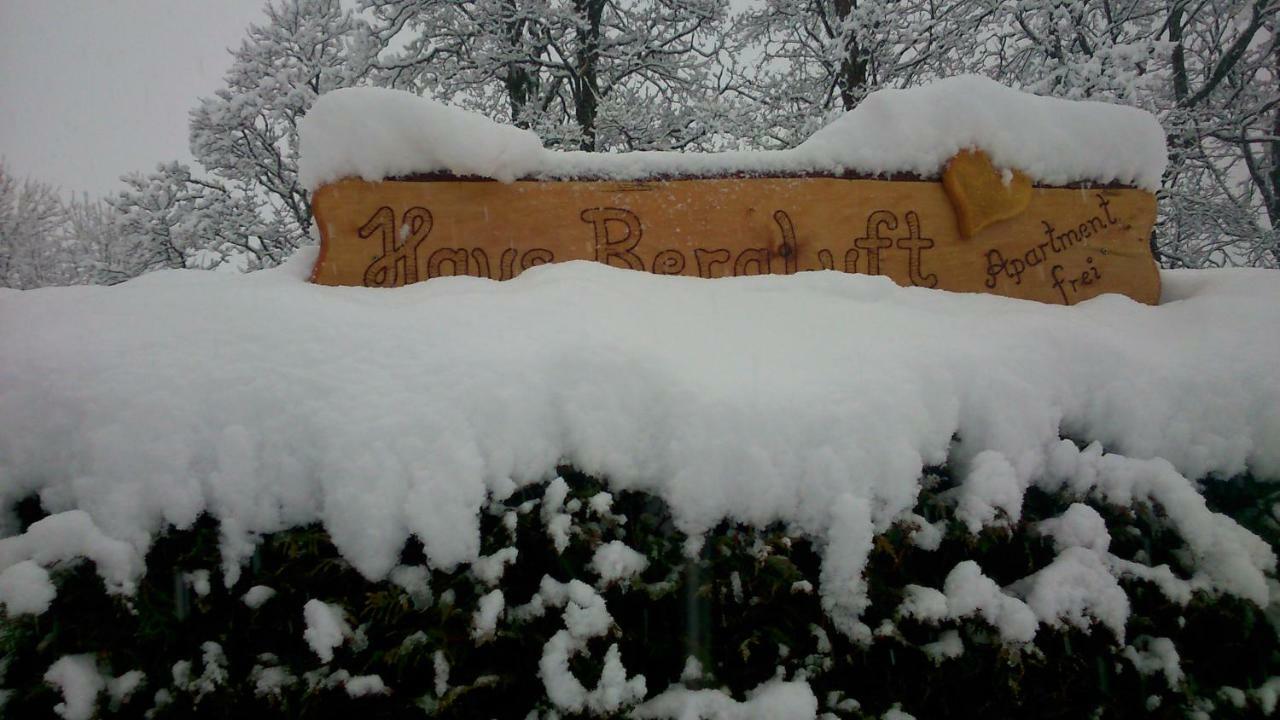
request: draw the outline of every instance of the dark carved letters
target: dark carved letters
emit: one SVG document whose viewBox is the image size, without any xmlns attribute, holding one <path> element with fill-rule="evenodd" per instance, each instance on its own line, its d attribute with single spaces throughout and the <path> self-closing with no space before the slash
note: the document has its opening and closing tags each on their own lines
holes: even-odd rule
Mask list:
<svg viewBox="0 0 1280 720">
<path fill-rule="evenodd" d="M 659 253 L 654 259 L 652 268 L 652 272 L 656 274 L 669 275 L 678 275 L 682 273 L 686 264 L 685 256 L 680 252 L 675 250 L 666 250 Z"/>
<path fill-rule="evenodd" d="M 782 210 L 778 210 L 773 214 L 774 221 L 778 224 L 782 237 L 778 252 L 784 261 L 784 274 L 793 274 L 797 271 L 798 263 L 798 250 L 794 226 L 788 214 Z"/>
<path fill-rule="evenodd" d="M 734 275 L 739 276 L 768 274 L 770 270 L 770 253 L 767 248 L 746 249 L 740 252 L 734 263 Z M 747 270 L 754 266 L 754 271 Z"/>
<path fill-rule="evenodd" d="M 893 239 L 880 235 L 882 226 L 890 230 L 896 230 L 898 225 L 897 217 L 892 213 L 886 210 L 876 210 L 868 217 L 865 236 L 855 239 L 854 244 L 857 248 L 868 251 L 867 270 L 868 274 L 880 275 L 880 267 L 881 251 L 892 247 L 894 243 Z"/>
<path fill-rule="evenodd" d="M 380 235 L 381 251 L 366 268 L 363 279 L 364 285 L 372 287 L 393 287 L 417 282 L 419 278 L 417 259 L 417 249 L 431 231 L 433 223 L 431 213 L 424 208 L 414 207 L 405 212 L 401 225 L 397 226 L 394 213 L 390 207 L 382 207 L 358 230 L 359 238 L 368 239 L 376 233 Z"/>
<path fill-rule="evenodd" d="M 934 247 L 934 240 L 921 237 L 919 216 L 913 211 L 908 211 L 904 217 L 908 228 L 908 237 L 898 239 L 897 248 L 908 250 L 908 260 L 909 278 L 913 285 L 933 288 L 937 286 L 938 278 L 936 274 L 922 275 L 922 251 Z"/>
<path fill-rule="evenodd" d="M 427 279 L 442 276 L 441 267 L 442 263 L 448 262 L 453 267 L 449 275 L 466 275 L 469 271 L 468 253 L 465 249 L 447 248 L 440 248 L 431 253 L 427 262 Z"/>
<path fill-rule="evenodd" d="M 720 249 L 710 250 L 699 248 L 694 250 L 699 276 L 703 278 L 710 278 L 715 277 L 713 271 L 716 266 L 727 264 L 732 256 L 728 249 Z"/>
<path fill-rule="evenodd" d="M 532 267 L 550 263 L 554 261 L 554 255 L 550 250 L 543 248 L 535 248 L 525 252 L 521 258 L 521 264 L 522 270 L 526 270 Z"/>
<path fill-rule="evenodd" d="M 484 248 L 423 247 L 433 228 L 433 215 L 423 207 L 410 207 L 397 222 L 396 211 L 386 206 L 380 208 L 357 230 L 361 239 L 377 238 L 380 252 L 373 256 L 363 275 L 366 286 L 392 287 L 446 275 L 467 275 L 500 280 L 510 279 L 524 269 L 555 261 L 554 253 L 546 248 L 503 248 L 495 266 Z M 579 217 L 593 228 L 595 260 L 617 267 L 670 275 L 683 274 L 689 267 L 686 251 L 672 248 L 646 252 L 640 248 L 645 229 L 637 213 L 623 208 L 601 207 L 582 210 Z M 800 270 L 800 252 L 795 225 L 788 211 L 778 210 L 771 214 L 781 236 L 777 245 L 744 249 L 736 254 L 725 248 L 692 248 L 696 274 L 704 278 L 768 274 L 775 271 L 775 258 L 782 258 L 780 272 L 790 274 Z M 886 234 L 899 228 L 899 216 L 888 210 L 874 210 L 866 220 L 866 235 L 856 238 L 844 256 L 844 272 L 859 273 L 858 260 L 866 255 L 866 273 L 881 274 L 884 251 L 895 247 L 895 241 Z M 896 248 L 906 254 L 910 283 L 926 287 L 938 287 L 938 276 L 924 271 L 924 256 L 936 243 L 922 235 L 919 213 L 910 210 L 904 214 L 907 236 L 896 239 Z M 1025 266 L 1020 258 L 1006 261 L 997 250 L 988 251 L 987 286 L 993 289 L 999 276 L 1005 273 L 1018 282 Z M 821 269 L 834 270 L 837 260 L 830 249 L 820 248 L 815 255 Z M 1075 243 L 1063 234 L 1057 237 L 1063 251 Z M 1060 252 L 1050 227 L 1050 240 L 1040 245 Z M 1095 217 L 1089 224 L 1091 230 L 1104 221 Z M 1105 199 L 1100 195 L 1102 212 L 1107 213 Z"/>
<path fill-rule="evenodd" d="M 595 208 L 581 211 L 582 221 L 593 224 L 595 236 L 595 259 L 599 262 L 633 270 L 644 270 L 644 263 L 633 251 L 642 238 L 642 228 L 639 218 L 632 211 L 616 208 Z M 626 234 L 615 240 L 609 232 L 610 223 L 623 225 Z"/>
</svg>

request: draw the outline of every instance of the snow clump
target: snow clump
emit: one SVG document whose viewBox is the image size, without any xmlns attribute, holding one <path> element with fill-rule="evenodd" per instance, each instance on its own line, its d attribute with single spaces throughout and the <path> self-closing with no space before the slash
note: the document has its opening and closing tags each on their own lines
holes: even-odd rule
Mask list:
<svg viewBox="0 0 1280 720">
<path fill-rule="evenodd" d="M 600 578 L 602 584 L 606 586 L 621 581 L 626 581 L 647 569 L 649 562 L 645 556 L 631 548 L 621 541 L 614 540 L 600 546 L 592 557 L 591 566 Z"/>
<path fill-rule="evenodd" d="M 26 614 L 42 614 L 48 609 L 56 594 L 56 590 L 46 570 L 35 562 L 27 560 L 15 564 L 0 572 L 0 603 L 10 617 Z"/>
<path fill-rule="evenodd" d="M 327 663 L 333 660 L 333 650 L 352 637 L 352 631 L 343 616 L 343 612 L 340 607 L 312 599 L 304 605 L 304 619 L 307 627 L 303 634 L 305 640 L 321 661 Z"/>
</svg>

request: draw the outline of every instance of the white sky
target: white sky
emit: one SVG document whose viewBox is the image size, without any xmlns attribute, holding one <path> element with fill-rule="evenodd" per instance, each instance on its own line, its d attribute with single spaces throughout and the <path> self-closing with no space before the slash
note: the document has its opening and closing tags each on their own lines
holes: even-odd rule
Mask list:
<svg viewBox="0 0 1280 720">
<path fill-rule="evenodd" d="M 176 159 L 190 161 L 187 136 L 188 113 L 198 98 L 216 91 L 231 59 L 226 49 L 238 46 L 248 24 L 261 21 L 265 0 L 0 0 L 0 155 L 14 176 L 31 176 L 60 186 L 64 191 L 103 194 L 119 188 L 118 177 L 126 172 L 151 170 L 157 162 Z"/>
</svg>

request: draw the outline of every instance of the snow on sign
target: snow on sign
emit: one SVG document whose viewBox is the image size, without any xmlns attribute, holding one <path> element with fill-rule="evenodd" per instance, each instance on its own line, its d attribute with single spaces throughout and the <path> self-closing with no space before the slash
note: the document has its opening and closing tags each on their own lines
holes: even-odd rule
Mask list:
<svg viewBox="0 0 1280 720">
<path fill-rule="evenodd" d="M 1074 103 L 1030 96 L 975 78 L 961 78 L 917 91 L 878 94 L 794 150 L 768 153 L 594 155 L 545 151 L 529 134 L 410 96 L 404 98 L 366 90 L 322 97 L 303 128 L 304 177 L 314 188 L 313 208 L 323 243 L 311 279 L 320 284 L 390 287 L 455 274 L 506 280 L 535 265 L 568 260 L 591 260 L 622 268 L 707 278 L 829 270 L 887 276 L 902 285 L 988 293 L 1069 305 L 1104 293 L 1121 293 L 1150 304 L 1159 298 L 1159 276 L 1148 246 L 1156 199 L 1140 186 L 1151 170 L 1142 163 L 1100 157 L 1093 167 L 1070 156 L 1073 121 L 1092 119 L 1124 136 L 1149 134 L 1138 111 L 1095 103 Z M 920 134 L 928 158 L 906 145 L 895 162 L 891 149 L 869 157 L 848 157 L 849 144 L 884 142 L 885 126 L 928 91 L 944 102 L 966 87 L 996 103 L 1044 114 L 1045 134 L 1064 146 L 1061 171 L 1021 143 L 1001 148 L 1006 132 L 988 132 L 995 140 L 982 142 L 991 118 L 960 118 L 967 140 L 938 127 Z M 354 120 L 359 103 L 367 123 L 386 122 L 381 144 L 359 142 L 363 129 Z M 372 155 L 361 159 L 332 149 L 345 144 Z"/>
</svg>

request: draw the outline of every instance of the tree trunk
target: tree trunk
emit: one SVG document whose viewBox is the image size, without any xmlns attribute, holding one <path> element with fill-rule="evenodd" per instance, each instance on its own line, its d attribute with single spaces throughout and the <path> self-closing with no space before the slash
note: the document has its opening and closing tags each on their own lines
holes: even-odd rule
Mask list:
<svg viewBox="0 0 1280 720">
<path fill-rule="evenodd" d="M 513 59 L 507 63 L 503 80 L 507 94 L 513 123 L 518 127 L 527 129 L 530 125 L 524 112 L 534 94 L 536 81 L 528 67 L 517 60 Z M 506 50 L 514 57 L 518 57 L 524 45 L 523 38 L 526 21 L 520 18 L 517 0 L 502 0 L 501 7 L 504 38 L 507 44 Z"/>
<path fill-rule="evenodd" d="M 600 49 L 601 24 L 605 0 L 575 0 L 574 4 L 579 23 L 577 28 L 578 44 L 576 55 L 577 81 L 575 85 L 575 117 L 582 134 L 579 148 L 588 152 L 597 150 L 596 123 L 599 99 L 598 68 Z"/>
<path fill-rule="evenodd" d="M 844 34 L 844 49 L 837 81 L 843 106 L 846 111 L 851 110 L 858 104 L 865 93 L 867 83 L 868 59 L 858 44 L 855 33 L 843 28 L 853 8 L 853 0 L 835 0 L 834 5 L 841 29 Z"/>
<path fill-rule="evenodd" d="M 1271 246 L 1270 251 L 1274 262 L 1280 268 L 1280 106 L 1272 110 L 1273 116 L 1271 133 L 1272 137 L 1269 142 L 1271 167 L 1268 176 L 1270 187 L 1268 213 L 1271 230 Z M 1275 36 L 1275 22 L 1271 30 L 1273 34 L 1273 77 L 1280 77 L 1280 39 Z"/>
</svg>

